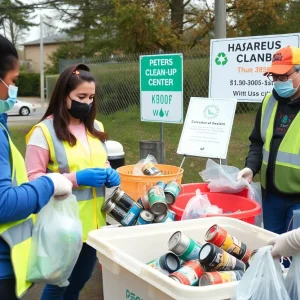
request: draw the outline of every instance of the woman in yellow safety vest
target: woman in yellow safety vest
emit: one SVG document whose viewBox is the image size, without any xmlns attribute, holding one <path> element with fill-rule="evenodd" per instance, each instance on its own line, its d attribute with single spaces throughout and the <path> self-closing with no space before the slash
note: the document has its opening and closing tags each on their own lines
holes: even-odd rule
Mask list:
<svg viewBox="0 0 300 300">
<path fill-rule="evenodd" d="M 28 178 L 32 180 L 47 173 L 59 172 L 73 182 L 73 194 L 77 197 L 83 229 L 83 248 L 69 280 L 70 284 L 68 287 L 60 287 L 47 284 L 40 299 L 45 300 L 57 299 L 74 300 L 79 298 L 79 293 L 92 274 L 96 261 L 96 251 L 85 243 L 89 231 L 99 228 L 106 224 L 105 214 L 101 210 L 104 203 L 105 187 L 112 187 L 120 184 L 120 176 L 114 169 L 110 168 L 107 162 L 107 153 L 105 143 L 107 136 L 101 122 L 95 120 L 96 112 L 96 105 L 95 96 L 96 88 L 95 79 L 86 65 L 82 64 L 68 68 L 60 75 L 51 98 L 49 106 L 41 122 L 34 126 L 27 137 L 26 165 Z"/>
<path fill-rule="evenodd" d="M 7 116 L 6 112 L 13 107 L 17 99 L 17 88 L 15 84 L 19 74 L 19 66 L 18 55 L 16 49 L 7 39 L 0 35 L 0 150 L 0 242 L 0 299 L 7 300 L 14 300 L 20 298 L 28 289 L 32 284 L 26 281 L 26 277 L 28 265 L 32 231 L 33 225 L 32 214 L 38 213 L 43 206 L 46 205 L 52 196 L 69 195 L 72 191 L 72 183 L 59 173 L 53 173 L 39 178 L 29 183 L 27 177 L 24 161 L 22 156 L 13 143 L 7 127 Z"/>
</svg>

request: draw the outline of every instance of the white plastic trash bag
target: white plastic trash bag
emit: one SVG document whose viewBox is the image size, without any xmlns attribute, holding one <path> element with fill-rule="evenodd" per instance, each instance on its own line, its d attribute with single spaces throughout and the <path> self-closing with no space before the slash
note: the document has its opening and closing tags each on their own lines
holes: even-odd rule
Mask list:
<svg viewBox="0 0 300 300">
<path fill-rule="evenodd" d="M 296 300 L 300 299 L 300 253 L 297 253 L 299 254 L 293 256 L 292 264 L 291 265 L 287 274 L 285 281 L 286 288 L 289 295 L 292 300 Z"/>
<path fill-rule="evenodd" d="M 141 176 L 145 175 L 142 169 L 143 169 L 143 165 L 144 166 L 148 163 L 157 164 L 157 162 L 156 158 L 152 155 L 148 154 L 146 158 L 141 160 L 136 164 L 134 165 L 133 169 L 132 174 L 137 176 Z"/>
<path fill-rule="evenodd" d="M 256 182 L 252 182 L 250 185 L 248 182 L 248 198 L 255 201 L 259 203 L 262 209 L 262 198 L 261 187 L 260 183 Z M 255 225 L 260 227 L 263 228 L 263 215 L 262 213 L 255 217 Z"/>
<path fill-rule="evenodd" d="M 220 165 L 208 158 L 206 165 L 206 169 L 199 173 L 203 180 L 208 183 L 208 188 L 212 192 L 237 193 L 242 191 L 248 186 L 248 182 L 244 179 L 237 181 L 237 175 L 240 170 L 237 168 L 232 166 Z"/>
<path fill-rule="evenodd" d="M 250 266 L 242 278 L 237 287 L 236 294 L 232 299 L 233 300 L 291 300 L 288 294 L 284 284 L 284 280 L 280 263 L 278 259 L 273 260 L 271 253 L 272 246 L 268 246 L 258 250 L 258 252 L 256 253 Z"/>
<path fill-rule="evenodd" d="M 68 286 L 68 280 L 77 260 L 82 247 L 82 225 L 79 216 L 79 207 L 75 196 L 71 195 L 63 200 L 55 200 L 52 198 L 44 208 L 39 213 L 33 229 L 32 242 L 27 280 L 36 283 L 42 283 L 56 285 L 62 287 Z"/>
<path fill-rule="evenodd" d="M 196 195 L 191 198 L 188 202 L 183 213 L 181 221 L 182 220 L 186 220 L 202 218 L 207 216 L 207 214 L 222 214 L 223 210 L 217 206 L 215 205 L 211 205 L 211 204 L 208 198 L 207 194 L 201 194 L 200 188 L 196 190 Z"/>
</svg>

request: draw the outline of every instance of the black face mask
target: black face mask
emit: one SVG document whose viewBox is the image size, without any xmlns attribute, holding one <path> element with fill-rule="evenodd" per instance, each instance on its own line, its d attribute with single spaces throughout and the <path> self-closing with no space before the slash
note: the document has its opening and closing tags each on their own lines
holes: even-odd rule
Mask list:
<svg viewBox="0 0 300 300">
<path fill-rule="evenodd" d="M 72 100 L 71 107 L 72 108 L 68 109 L 68 110 L 72 117 L 73 117 L 76 119 L 78 119 L 83 120 L 89 113 L 92 107 L 92 103 L 88 104 L 77 101 L 70 98 L 71 102 Z"/>
</svg>

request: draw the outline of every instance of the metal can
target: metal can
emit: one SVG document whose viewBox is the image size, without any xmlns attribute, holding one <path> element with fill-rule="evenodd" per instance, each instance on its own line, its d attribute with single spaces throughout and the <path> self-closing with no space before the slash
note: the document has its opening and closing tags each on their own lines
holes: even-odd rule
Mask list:
<svg viewBox="0 0 300 300">
<path fill-rule="evenodd" d="M 256 249 L 252 251 L 249 258 L 248 263 L 250 266 L 253 261 L 254 257 L 258 250 L 259 249 Z"/>
<path fill-rule="evenodd" d="M 187 262 L 186 262 L 180 269 L 175 272 L 170 274 L 169 277 L 181 283 L 182 284 L 190 286 L 197 286 L 199 282 L 199 278 L 204 274 L 204 270 L 199 261 L 195 260 L 191 260 Z"/>
<path fill-rule="evenodd" d="M 153 186 L 153 187 L 149 189 L 148 194 L 150 210 L 156 215 L 160 215 L 165 213 L 167 211 L 168 207 L 164 192 L 163 191 L 161 187 L 157 186 Z"/>
<path fill-rule="evenodd" d="M 168 247 L 170 251 L 174 252 L 180 259 L 186 262 L 192 260 L 198 260 L 199 258 L 199 254 L 201 249 L 201 245 L 180 231 L 176 231 L 171 237 L 168 243 Z"/>
<path fill-rule="evenodd" d="M 247 249 L 247 246 L 236 238 L 228 233 L 225 229 L 217 225 L 213 225 L 207 232 L 205 236 L 205 240 L 208 242 L 213 244 L 219 247 L 227 252 L 232 255 L 246 263 L 248 262 L 251 253 L 249 249 Z"/>
<path fill-rule="evenodd" d="M 181 185 L 175 181 L 172 181 L 168 183 L 164 190 L 165 195 L 167 202 L 168 205 L 172 205 L 175 201 L 179 194 L 181 190 Z"/>
<path fill-rule="evenodd" d="M 142 210 L 140 214 L 136 223 L 136 225 L 140 225 L 151 224 L 154 220 L 154 214 L 153 214 L 150 212 L 146 210 Z"/>
<path fill-rule="evenodd" d="M 166 188 L 167 184 L 161 181 L 160 181 L 155 184 L 158 186 L 159 186 L 164 190 Z"/>
<path fill-rule="evenodd" d="M 136 220 L 139 216 L 142 210 L 143 209 L 141 205 L 137 203 L 133 203 L 135 204 L 131 206 L 131 207 L 127 213 L 125 217 L 121 222 L 121 224 L 125 226 L 129 226 L 133 225 Z"/>
<path fill-rule="evenodd" d="M 206 271 L 229 271 L 238 270 L 245 271 L 246 267 L 245 263 L 239 260 L 222 249 L 210 243 L 206 243 L 202 248 L 200 252 L 199 257 L 200 263 L 204 266 Z"/>
<path fill-rule="evenodd" d="M 155 218 L 154 222 L 156 223 L 160 223 L 171 222 L 175 221 L 175 214 L 176 216 L 175 212 L 171 211 L 172 210 L 167 210 L 167 212 L 166 213 L 155 217 Z"/>
<path fill-rule="evenodd" d="M 164 274 L 168 275 L 176 271 L 181 267 L 179 258 L 173 253 L 170 252 L 148 263 L 147 265 L 154 268 Z"/>
<path fill-rule="evenodd" d="M 149 201 L 149 199 L 148 194 L 145 195 L 139 198 L 137 202 L 141 205 L 142 205 L 145 210 L 150 210 Z"/>
<path fill-rule="evenodd" d="M 121 207 L 127 212 L 131 209 L 131 208 L 136 202 L 130 197 L 122 190 L 119 187 L 115 189 L 110 197 L 111 198 L 113 202 L 117 203 L 117 205 Z"/>
<path fill-rule="evenodd" d="M 202 275 L 199 280 L 199 286 L 206 286 L 220 284 L 224 283 L 240 281 L 245 272 L 241 271 L 225 271 L 223 272 L 207 272 Z"/>
<path fill-rule="evenodd" d="M 110 216 L 118 222 L 121 223 L 122 221 L 126 216 L 126 212 L 120 207 L 115 204 L 117 203 L 112 202 L 111 199 L 107 199 L 105 203 L 102 208 L 102 211 L 109 215 Z"/>
<path fill-rule="evenodd" d="M 157 168 L 156 167 L 152 162 L 146 162 L 148 163 L 144 164 L 142 168 L 142 172 L 146 175 L 162 175 L 161 171 Z"/>
</svg>

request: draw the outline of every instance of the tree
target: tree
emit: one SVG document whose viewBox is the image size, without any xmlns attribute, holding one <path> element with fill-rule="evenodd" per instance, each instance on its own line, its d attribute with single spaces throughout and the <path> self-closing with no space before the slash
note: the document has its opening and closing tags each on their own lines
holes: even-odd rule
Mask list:
<svg viewBox="0 0 300 300">
<path fill-rule="evenodd" d="M 0 28 L 2 29 L 4 36 L 8 38 L 16 47 L 22 42 L 25 35 L 29 28 L 36 25 L 30 21 L 32 17 L 31 14 L 34 12 L 31 10 L 26 8 L 22 8 L 23 2 L 19 0 L 0 0 Z M 6 7 L 6 10 L 2 10 L 1 7 Z"/>
</svg>

